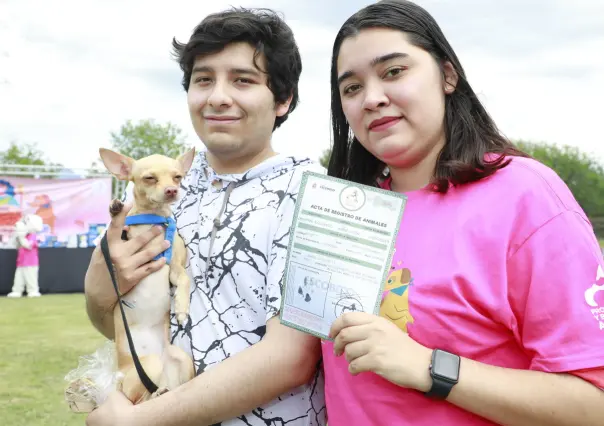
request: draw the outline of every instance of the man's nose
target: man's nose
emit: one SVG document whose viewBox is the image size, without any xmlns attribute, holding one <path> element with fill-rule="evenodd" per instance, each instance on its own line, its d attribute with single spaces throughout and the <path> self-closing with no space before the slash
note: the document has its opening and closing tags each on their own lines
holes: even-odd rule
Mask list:
<svg viewBox="0 0 604 426">
<path fill-rule="evenodd" d="M 218 110 L 220 107 L 229 106 L 232 102 L 224 83 L 222 82 L 216 82 L 213 87 L 208 100 L 209 105 Z"/>
</svg>

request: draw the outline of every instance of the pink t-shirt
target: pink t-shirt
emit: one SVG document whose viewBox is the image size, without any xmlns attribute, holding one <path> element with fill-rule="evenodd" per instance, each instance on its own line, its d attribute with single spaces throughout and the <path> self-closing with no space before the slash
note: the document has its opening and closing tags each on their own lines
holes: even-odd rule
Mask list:
<svg viewBox="0 0 604 426">
<path fill-rule="evenodd" d="M 381 311 L 385 317 L 389 311 L 391 320 L 418 342 L 429 348 L 439 348 L 484 363 L 508 368 L 537 370 L 547 372 L 571 372 L 582 369 L 595 369 L 578 376 L 604 387 L 604 264 L 601 251 L 589 222 L 567 187 L 552 170 L 531 159 L 515 158 L 511 164 L 485 180 L 453 189 L 444 195 L 424 190 L 409 193 L 393 260 L 390 282 L 400 287 L 384 296 Z M 334 357 L 332 342 L 323 342 L 328 421 L 330 426 L 375 425 L 490 425 L 494 423 L 461 409 L 448 402 L 429 399 L 419 392 L 399 387 L 372 373 L 350 375 L 345 357 Z"/>
<path fill-rule="evenodd" d="M 39 266 L 38 245 L 37 238 L 35 234 L 27 234 L 26 239 L 31 243 L 31 249 L 27 249 L 23 247 L 18 248 L 18 252 L 16 266 L 20 267 Z"/>
</svg>

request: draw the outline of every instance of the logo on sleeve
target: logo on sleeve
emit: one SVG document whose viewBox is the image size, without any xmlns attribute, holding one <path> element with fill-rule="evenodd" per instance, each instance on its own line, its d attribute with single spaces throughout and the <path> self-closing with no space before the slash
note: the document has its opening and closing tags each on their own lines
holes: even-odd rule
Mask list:
<svg viewBox="0 0 604 426">
<path fill-rule="evenodd" d="M 591 312 L 599 323 L 600 330 L 604 330 L 604 293 L 599 294 L 597 293 L 604 292 L 604 271 L 601 265 L 600 265 L 597 270 L 595 283 L 585 291 L 584 295 L 586 303 L 592 308 Z M 602 302 L 598 304 L 598 300 Z M 599 297 L 595 298 L 597 294 Z"/>
</svg>

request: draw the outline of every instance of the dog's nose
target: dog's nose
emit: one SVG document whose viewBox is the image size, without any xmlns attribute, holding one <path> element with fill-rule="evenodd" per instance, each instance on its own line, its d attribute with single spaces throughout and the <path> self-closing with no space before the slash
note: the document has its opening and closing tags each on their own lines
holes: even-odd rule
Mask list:
<svg viewBox="0 0 604 426">
<path fill-rule="evenodd" d="M 178 189 L 177 187 L 167 187 L 165 190 L 165 195 L 169 197 L 173 197 L 177 195 Z"/>
</svg>

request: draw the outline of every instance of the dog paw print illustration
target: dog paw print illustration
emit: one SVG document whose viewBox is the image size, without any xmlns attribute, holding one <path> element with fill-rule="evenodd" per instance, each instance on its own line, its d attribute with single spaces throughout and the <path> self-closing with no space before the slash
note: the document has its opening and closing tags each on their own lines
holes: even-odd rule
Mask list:
<svg viewBox="0 0 604 426">
<path fill-rule="evenodd" d="M 298 295 L 302 297 L 305 302 L 309 303 L 312 299 L 308 290 L 306 293 L 302 287 L 303 286 L 299 286 L 298 291 Z M 304 281 L 305 288 L 308 287 L 308 281 L 306 277 Z"/>
<path fill-rule="evenodd" d="M 298 286 L 293 303 L 294 306 L 300 309 L 322 317 L 324 313 L 328 287 L 329 283 L 314 277 L 306 276 L 296 285 Z"/>
<path fill-rule="evenodd" d="M 401 269 L 392 271 L 386 282 L 385 289 L 388 292 L 383 301 L 380 308 L 380 316 L 388 319 L 403 331 L 407 333 L 407 324 L 415 322 L 409 310 L 409 303 L 408 299 L 409 289 L 412 280 L 410 270 L 406 268 Z"/>
<path fill-rule="evenodd" d="M 604 303 L 598 303 L 598 300 L 604 300 L 604 293 L 597 300 L 596 295 L 601 292 L 604 292 L 604 272 L 602 266 L 599 266 L 597 272 L 596 278 L 596 282 L 589 287 L 585 292 L 584 295 L 586 303 L 592 308 L 591 311 L 597 321 L 599 321 L 599 326 L 600 330 L 604 330 Z"/>
</svg>

